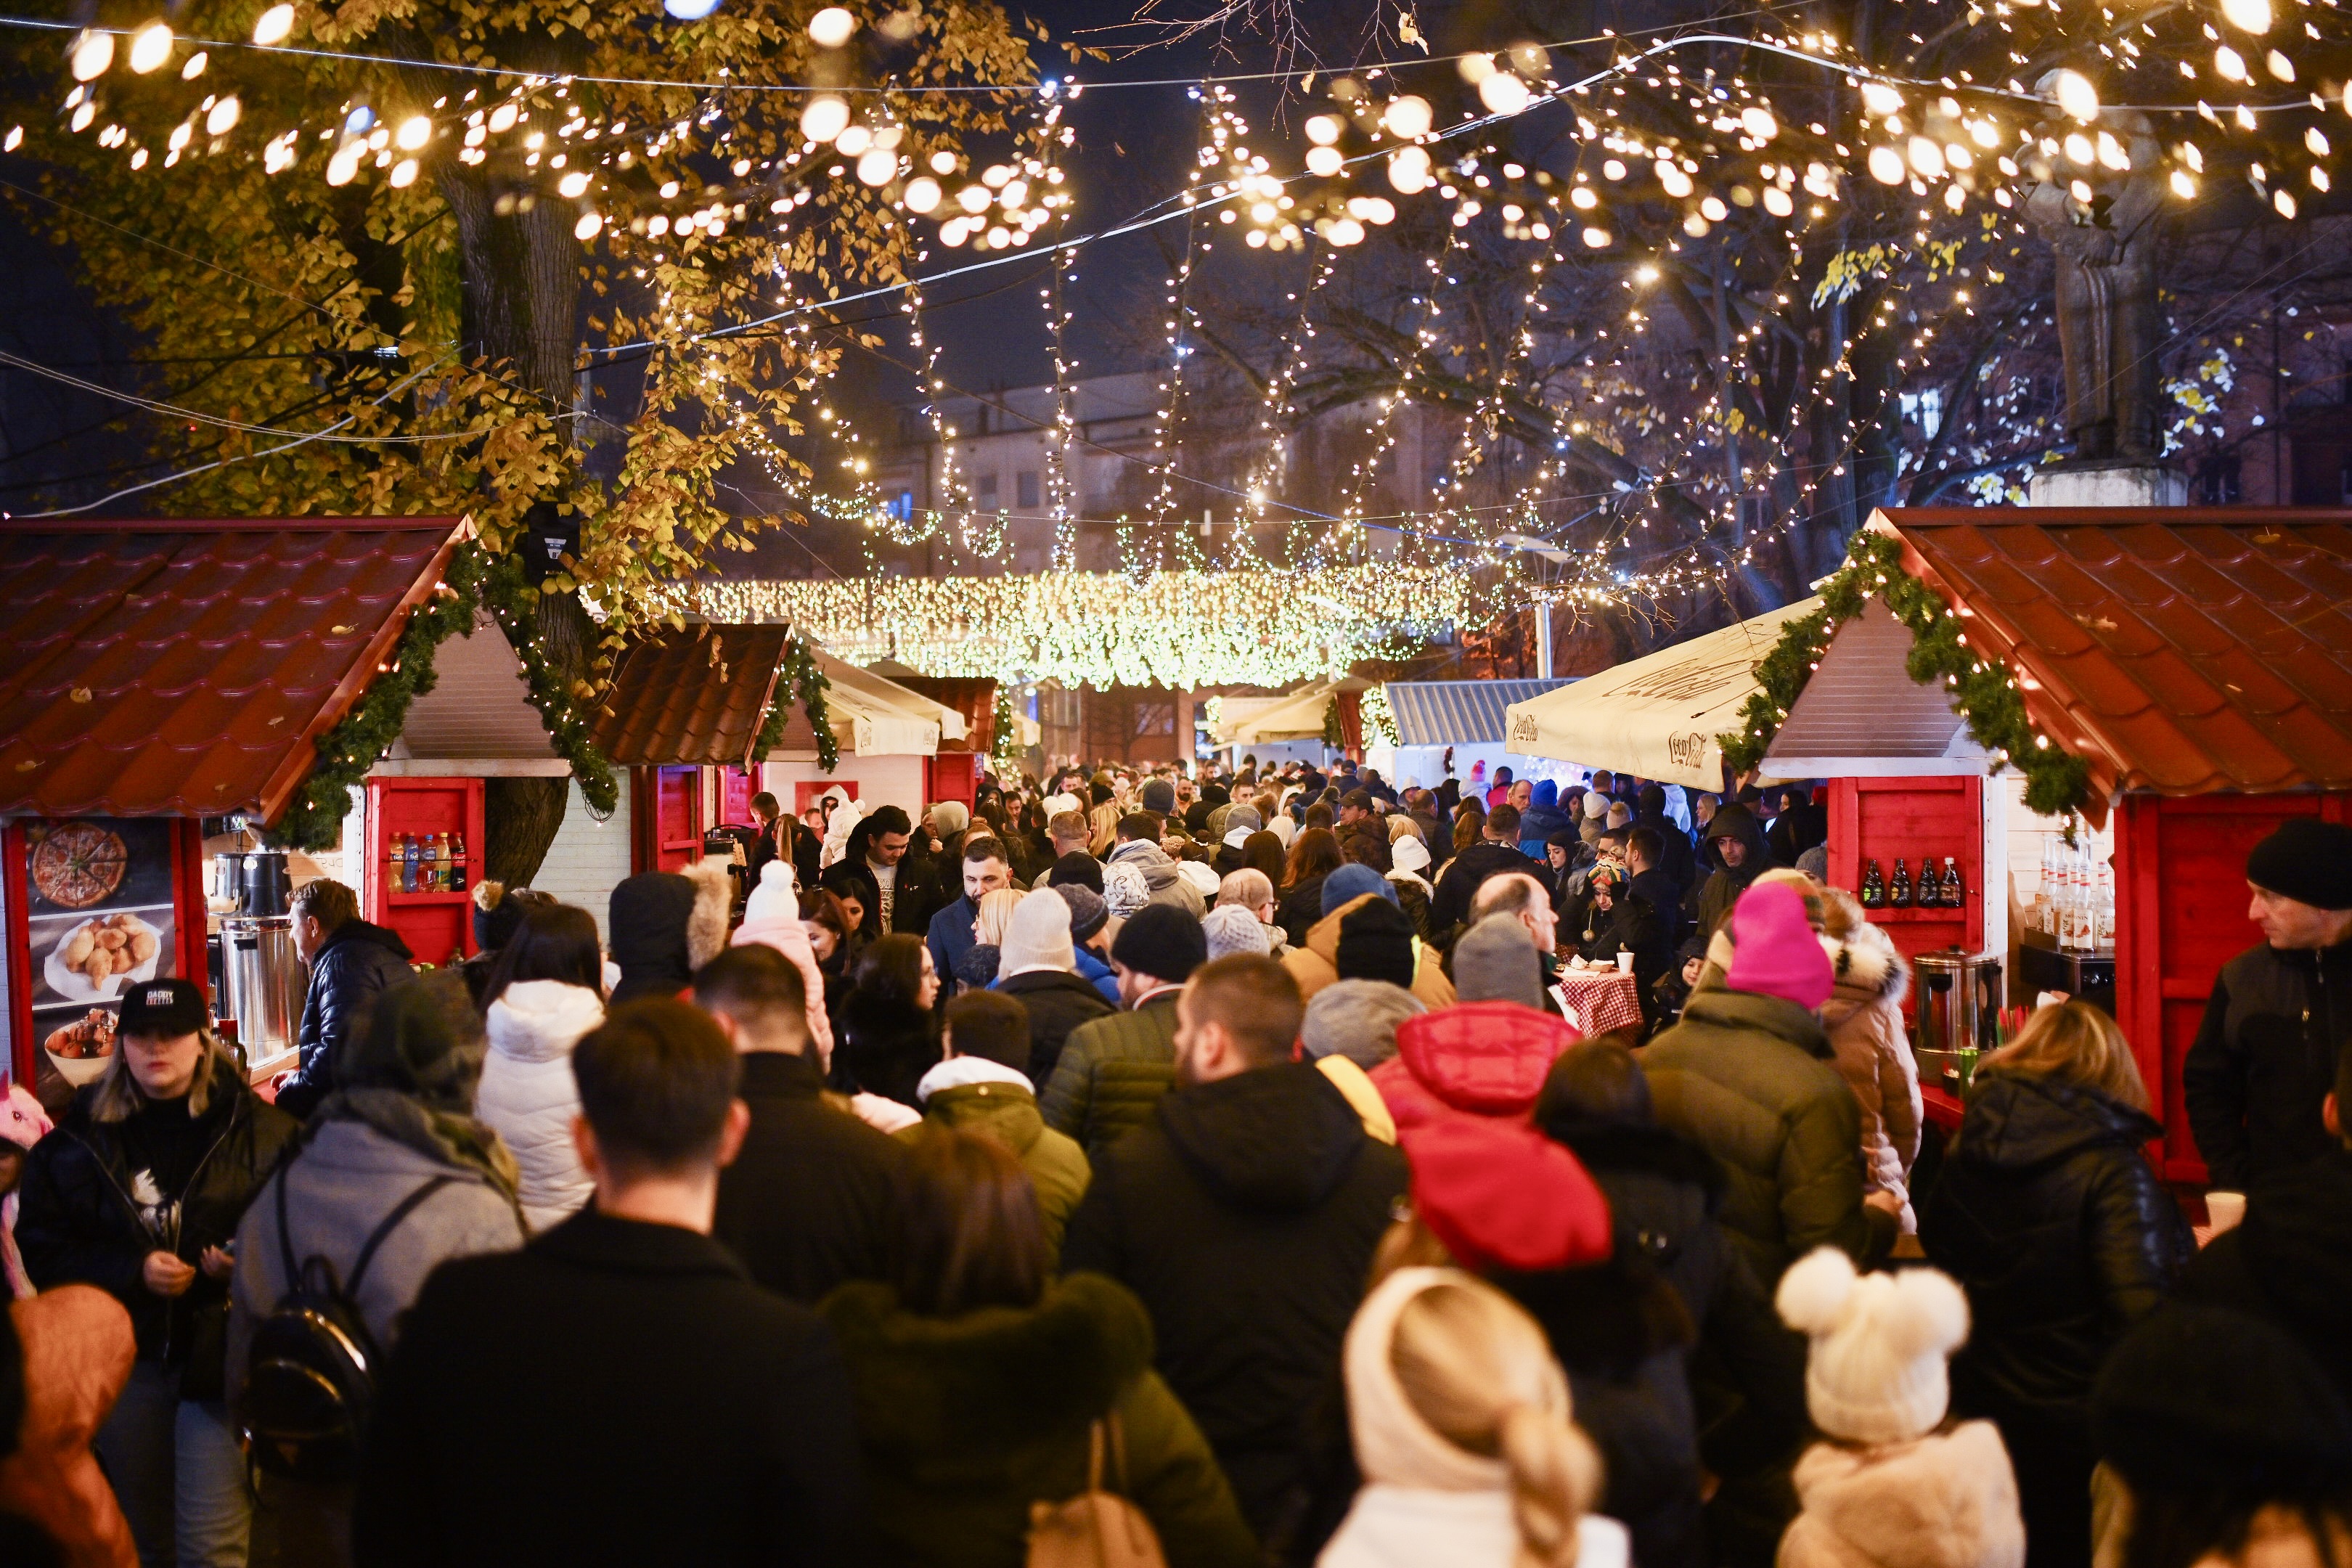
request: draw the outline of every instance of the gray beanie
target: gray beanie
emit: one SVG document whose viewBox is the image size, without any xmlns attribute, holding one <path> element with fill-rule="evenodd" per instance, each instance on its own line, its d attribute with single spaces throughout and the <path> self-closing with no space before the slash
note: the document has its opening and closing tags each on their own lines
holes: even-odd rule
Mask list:
<svg viewBox="0 0 2352 1568">
<path fill-rule="evenodd" d="M 1310 1059 L 1338 1054 L 1368 1071 L 1397 1054 L 1396 1030 L 1403 1019 L 1426 1012 L 1425 1005 L 1408 990 L 1389 982 L 1350 978 L 1325 986 L 1308 1004 L 1301 1028 L 1301 1043 Z"/>
<path fill-rule="evenodd" d="M 1263 830 L 1264 822 L 1256 807 L 1249 805 L 1235 804 L 1227 807 L 1223 826 L 1226 834 L 1242 827 L 1254 832 Z"/>
<path fill-rule="evenodd" d="M 1239 952 L 1265 956 L 1270 954 L 1270 941 L 1265 928 L 1258 921 L 1255 912 L 1239 905 L 1221 905 L 1206 913 L 1202 921 L 1210 961 Z"/>
<path fill-rule="evenodd" d="M 1535 943 L 1528 930 L 1513 915 L 1498 913 L 1486 916 L 1458 940 L 1453 952 L 1453 976 L 1459 1002 L 1507 1001 L 1540 1010 L 1542 1004 L 1542 966 Z"/>
</svg>

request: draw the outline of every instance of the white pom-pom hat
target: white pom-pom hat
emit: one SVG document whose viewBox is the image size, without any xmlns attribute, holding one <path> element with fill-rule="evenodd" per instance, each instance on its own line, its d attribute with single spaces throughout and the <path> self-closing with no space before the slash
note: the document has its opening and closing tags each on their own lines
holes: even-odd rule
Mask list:
<svg viewBox="0 0 2352 1568">
<path fill-rule="evenodd" d="M 1782 1277 L 1776 1301 L 1784 1321 L 1811 1338 L 1807 1382 L 1808 1405 L 1816 1425 L 1828 1436 L 1869 1445 L 1905 1442 L 1927 1436 L 1943 1420 L 1948 1405 L 1948 1356 L 1966 1341 L 1969 1326 L 1968 1302 L 1958 1286 L 1941 1271 L 1922 1268 L 1858 1277 L 1850 1258 L 1833 1247 L 1822 1247 L 1791 1267 Z"/>
</svg>

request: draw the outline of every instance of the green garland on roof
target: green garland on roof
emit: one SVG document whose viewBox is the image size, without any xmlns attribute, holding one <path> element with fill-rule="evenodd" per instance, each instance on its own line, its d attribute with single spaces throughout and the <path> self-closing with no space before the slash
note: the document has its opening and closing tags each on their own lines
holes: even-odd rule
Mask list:
<svg viewBox="0 0 2352 1568">
<path fill-rule="evenodd" d="M 1336 750 L 1345 747 L 1345 733 L 1338 693 L 1334 692 L 1328 698 L 1322 719 L 1322 743 Z"/>
<path fill-rule="evenodd" d="M 592 816 L 600 821 L 608 819 L 617 808 L 620 787 L 612 765 L 593 743 L 592 717 L 586 704 L 593 693 L 570 684 L 545 658 L 532 632 L 533 610 L 541 592 L 528 582 L 520 558 L 509 553 L 490 563 L 482 575 L 482 600 L 497 619 L 523 667 L 529 700 L 539 710 L 555 752 L 568 763 Z"/>
<path fill-rule="evenodd" d="M 830 726 L 829 706 L 824 696 L 831 683 L 818 667 L 810 638 L 789 637 L 784 647 L 782 667 L 772 693 L 770 709 L 755 743 L 755 756 L 762 759 L 781 741 L 789 721 L 791 703 L 797 702 L 808 718 L 814 733 L 818 764 L 822 772 L 831 773 L 838 763 L 838 746 Z"/>
<path fill-rule="evenodd" d="M 1758 767 L 1839 625 L 1860 615 L 1870 597 L 1881 598 L 1914 635 L 1906 671 L 1915 681 L 1944 683 L 1973 738 L 2001 765 L 2017 765 L 2026 776 L 2025 804 L 2038 814 L 2056 816 L 2083 809 L 2089 766 L 2035 730 L 2013 677 L 2000 662 L 1982 658 L 1966 643 L 1966 621 L 1922 582 L 1903 570 L 1901 543 L 1891 536 L 1864 531 L 1854 537 L 1846 563 L 1822 589 L 1823 609 L 1788 624 L 1777 644 L 1757 666 L 1759 688 L 1741 710 L 1741 731 L 1718 736 L 1727 762 L 1736 773 Z"/>
<path fill-rule="evenodd" d="M 453 552 L 441 584 L 412 614 L 383 672 L 368 685 L 359 702 L 318 738 L 314 765 L 267 838 L 276 846 L 306 851 L 324 850 L 339 842 L 351 806 L 350 794 L 400 734 L 414 698 L 432 690 L 436 681 L 435 657 L 443 640 L 471 626 L 478 605 L 480 556 L 469 541 Z"/>
<path fill-rule="evenodd" d="M 1017 763 L 1023 751 L 1019 739 L 1018 712 L 1009 689 L 1000 683 L 994 701 L 990 760 L 1000 766 L 1010 766 Z"/>
</svg>

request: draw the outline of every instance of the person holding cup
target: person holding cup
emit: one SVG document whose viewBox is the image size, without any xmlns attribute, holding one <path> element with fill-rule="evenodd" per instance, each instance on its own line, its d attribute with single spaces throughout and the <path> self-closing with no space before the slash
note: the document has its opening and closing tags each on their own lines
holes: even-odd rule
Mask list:
<svg viewBox="0 0 2352 1568">
<path fill-rule="evenodd" d="M 1634 977 L 1641 993 L 1646 1024 L 1653 1006 L 1651 989 L 1673 961 L 1665 919 L 1641 895 L 1632 890 L 1631 878 L 1622 866 L 1601 860 L 1591 868 L 1587 877 L 1584 917 L 1581 930 L 1572 933 L 1579 955 L 1591 966 L 1613 966 Z"/>
<path fill-rule="evenodd" d="M 2131 1049 L 2114 1020 L 2092 1005 L 2074 1001 L 2039 1008 L 2010 1045 L 1980 1058 L 1959 1133 L 1919 1216 L 1919 1237 L 1930 1260 L 1962 1284 L 1970 1302 L 1974 1331 L 1952 1365 L 1953 1414 L 1994 1421 L 2014 1462 L 2027 1531 L 2027 1568 L 2088 1568 L 2092 1552 L 2090 1398 L 2101 1364 L 2125 1332 L 2170 1294 L 2194 1253 L 2194 1241 L 2176 1203 L 2141 1151 L 2161 1134 Z"/>
</svg>

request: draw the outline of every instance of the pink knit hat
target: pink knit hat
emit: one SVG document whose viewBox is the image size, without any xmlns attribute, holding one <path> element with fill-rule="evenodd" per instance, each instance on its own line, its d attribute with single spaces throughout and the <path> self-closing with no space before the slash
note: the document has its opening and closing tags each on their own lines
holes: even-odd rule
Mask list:
<svg viewBox="0 0 2352 1568">
<path fill-rule="evenodd" d="M 1809 921 L 1801 897 L 1785 884 L 1757 884 L 1741 895 L 1730 917 L 1736 950 L 1725 981 L 1727 988 L 1779 997 L 1817 1011 L 1832 995 L 1835 983 L 1832 965 Z"/>
</svg>

